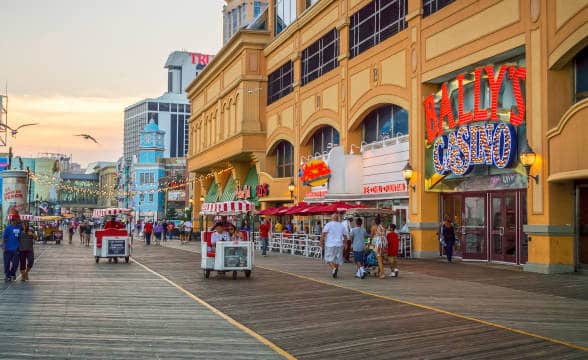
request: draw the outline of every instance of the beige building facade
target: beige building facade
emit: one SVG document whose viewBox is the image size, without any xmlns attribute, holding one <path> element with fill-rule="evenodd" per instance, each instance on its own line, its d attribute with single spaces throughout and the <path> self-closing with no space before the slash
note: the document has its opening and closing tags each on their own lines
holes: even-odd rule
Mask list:
<svg viewBox="0 0 588 360">
<path fill-rule="evenodd" d="M 303 185 L 298 178 L 299 167 L 312 159 L 344 159 L 332 172 L 331 183 L 339 177 L 354 178 L 357 168 L 363 171 L 358 191 L 349 181 L 336 191 L 340 199 L 397 206 L 413 238 L 413 250 L 418 257 L 439 256 L 438 231 L 442 216 L 449 215 L 456 223 L 459 242 L 456 254 L 466 259 L 519 264 L 531 272 L 572 272 L 588 262 L 588 194 L 585 187 L 588 169 L 585 153 L 588 107 L 586 96 L 586 46 L 588 42 L 588 1 L 544 0 L 461 0 L 439 7 L 436 1 L 406 0 L 295 0 L 270 2 L 262 28 L 239 30 L 187 90 L 192 107 L 188 168 L 195 180 L 194 204 L 234 199 L 242 188 L 255 189 L 249 198 L 262 208 L 311 199 L 318 190 Z M 407 161 L 414 168 L 407 186 L 397 182 Z M 533 152 L 534 159 L 528 176 L 520 155 Z M 319 200 L 329 200 L 334 184 L 326 196 L 318 189 Z M 297 11 L 284 15 L 293 5 Z M 401 143 L 404 147 L 385 153 Z M 287 186 L 296 187 L 292 196 Z"/>
</svg>

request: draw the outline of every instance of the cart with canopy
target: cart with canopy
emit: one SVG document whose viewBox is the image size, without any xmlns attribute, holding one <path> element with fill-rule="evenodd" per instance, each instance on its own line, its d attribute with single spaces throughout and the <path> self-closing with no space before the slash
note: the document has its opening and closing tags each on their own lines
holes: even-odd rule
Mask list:
<svg viewBox="0 0 588 360">
<path fill-rule="evenodd" d="M 205 278 L 209 278 L 212 271 L 216 271 L 220 273 L 232 272 L 233 279 L 236 279 L 238 272 L 242 271 L 248 279 L 251 275 L 254 261 L 254 244 L 249 237 L 247 232 L 242 232 L 242 239 L 235 241 L 220 241 L 215 244 L 212 243 L 212 231 L 203 231 L 201 235 L 201 266 Z M 204 216 L 213 216 L 228 228 L 228 222 L 222 220 L 228 217 L 234 217 L 254 210 L 253 204 L 246 201 L 231 201 L 218 203 L 203 204 L 201 214 Z"/>
<path fill-rule="evenodd" d="M 121 222 L 117 221 L 112 224 L 106 220 L 113 216 L 125 215 L 130 216 L 132 210 L 123 208 L 110 208 L 106 209 L 100 209 L 94 210 L 93 217 L 97 218 L 106 216 L 104 228 L 100 230 L 95 230 L 93 253 L 97 264 L 101 258 L 107 258 L 111 261 L 118 262 L 118 258 L 124 258 L 126 263 L 129 263 L 130 259 L 132 243 L 128 232 L 125 227 Z"/>
</svg>

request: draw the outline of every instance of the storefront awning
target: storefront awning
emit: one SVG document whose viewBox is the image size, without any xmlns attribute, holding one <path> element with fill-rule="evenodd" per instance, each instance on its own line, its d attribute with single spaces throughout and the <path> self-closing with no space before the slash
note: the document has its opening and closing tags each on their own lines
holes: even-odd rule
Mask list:
<svg viewBox="0 0 588 360">
<path fill-rule="evenodd" d="M 251 202 L 245 201 L 227 201 L 225 202 L 220 202 L 206 203 L 202 204 L 201 211 L 201 215 L 233 215 L 244 214 L 251 211 L 255 210 L 255 206 Z"/>
<path fill-rule="evenodd" d="M 253 203 L 257 206 L 259 205 L 259 201 L 257 197 L 256 190 L 257 187 L 259 183 L 258 179 L 258 175 L 255 166 L 252 166 L 249 171 L 247 175 L 243 185 L 249 187 L 250 189 L 250 197 L 246 200 L 248 200 Z"/>
<path fill-rule="evenodd" d="M 230 176 L 225 186 L 222 194 L 219 199 L 220 202 L 229 201 L 233 201 L 235 198 L 235 182 L 233 176 Z"/>
<path fill-rule="evenodd" d="M 218 187 L 217 183 L 213 181 L 207 194 L 206 195 L 205 199 L 205 203 L 212 203 L 217 201 L 218 197 Z"/>
</svg>

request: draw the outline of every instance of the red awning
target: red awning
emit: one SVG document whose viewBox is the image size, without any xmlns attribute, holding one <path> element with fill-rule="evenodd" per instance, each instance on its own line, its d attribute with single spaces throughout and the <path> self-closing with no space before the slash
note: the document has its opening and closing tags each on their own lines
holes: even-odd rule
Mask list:
<svg viewBox="0 0 588 360">
<path fill-rule="evenodd" d="M 278 215 L 280 211 L 286 211 L 289 209 L 286 207 L 280 207 L 278 208 L 269 208 L 258 212 L 258 215 L 262 215 L 269 216 Z"/>
<path fill-rule="evenodd" d="M 351 204 L 343 202 L 335 202 L 335 203 L 324 205 L 315 206 L 310 209 L 305 213 L 310 214 L 329 214 L 339 212 L 343 212 L 348 209 L 357 208 L 363 208 L 366 206 L 355 204 Z"/>
<path fill-rule="evenodd" d="M 305 202 L 301 202 L 289 208 L 288 209 L 285 213 L 287 215 L 298 215 L 300 211 L 308 207 L 310 205 Z"/>
</svg>

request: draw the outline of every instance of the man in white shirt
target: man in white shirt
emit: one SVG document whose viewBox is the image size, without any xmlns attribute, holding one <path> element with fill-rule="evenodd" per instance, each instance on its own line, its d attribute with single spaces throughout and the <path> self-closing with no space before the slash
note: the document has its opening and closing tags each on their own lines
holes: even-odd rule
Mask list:
<svg viewBox="0 0 588 360">
<path fill-rule="evenodd" d="M 186 220 L 183 225 L 183 235 L 181 243 L 182 244 L 189 242 L 191 240 L 192 232 L 192 223 L 190 220 Z"/>
<path fill-rule="evenodd" d="M 324 254 L 325 262 L 327 262 L 333 278 L 337 277 L 339 267 L 343 262 L 343 248 L 344 240 L 346 241 L 348 236 L 348 232 L 343 224 L 339 222 L 339 214 L 333 214 L 330 221 L 323 227 L 321 238 L 321 246 L 324 246 Z"/>
</svg>

